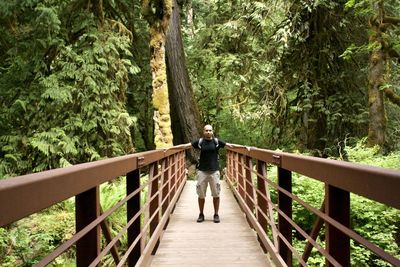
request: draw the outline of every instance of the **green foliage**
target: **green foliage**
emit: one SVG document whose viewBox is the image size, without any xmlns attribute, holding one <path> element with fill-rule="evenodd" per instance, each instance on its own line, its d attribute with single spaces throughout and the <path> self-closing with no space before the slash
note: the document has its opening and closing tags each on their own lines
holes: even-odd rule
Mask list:
<svg viewBox="0 0 400 267">
<path fill-rule="evenodd" d="M 349 146 L 345 148 L 349 160 L 355 162 L 361 162 L 371 166 L 376 166 L 393 169 L 400 169 L 400 153 L 397 151 L 390 153 L 387 155 L 380 155 L 380 148 L 377 146 L 372 147 L 368 147 L 366 142 L 366 138 L 359 140 L 354 146 Z"/>
<path fill-rule="evenodd" d="M 127 153 L 133 149 L 130 133 L 132 119 L 125 108 L 128 77 L 137 73 L 140 69 L 133 63 L 130 48 L 130 40 L 126 35 L 114 31 L 111 25 L 106 22 L 102 28 L 98 28 L 95 18 L 91 12 L 80 11 L 78 15 L 66 18 L 64 12 L 68 12 L 68 1 L 63 4 L 48 2 L 33 6 L 29 5 L 21 10 L 16 6 L 8 5 L 13 14 L 20 12 L 31 16 L 18 16 L 21 20 L 17 28 L 1 26 L 1 30 L 9 35 L 9 43 L 0 43 L 4 51 L 0 79 L 0 91 L 4 100 L 1 104 L 0 129 L 0 177 L 19 175 L 35 171 L 40 171 Z M 14 17 L 10 14 L 2 18 L 11 23 Z"/>
<path fill-rule="evenodd" d="M 347 136 L 358 137 L 365 136 L 368 120 L 366 89 L 366 81 L 365 70 L 359 71 L 354 61 L 346 61 L 340 58 L 348 55 L 343 51 L 347 45 L 353 44 L 357 45 L 368 37 L 362 24 L 350 13 L 345 12 L 341 1 L 252 1 L 221 1 L 215 0 L 212 6 L 194 1 L 193 6 L 197 7 L 197 14 L 208 14 L 207 19 L 197 21 L 195 37 L 188 34 L 186 39 L 189 64 L 195 91 L 204 121 L 214 125 L 217 131 L 227 136 L 229 141 L 274 149 L 278 147 L 285 150 L 302 149 L 319 150 L 318 155 L 337 155 L 335 145 Z M 366 63 L 366 57 L 357 57 L 357 61 Z M 349 25 L 361 30 L 355 32 L 351 31 Z"/>
<path fill-rule="evenodd" d="M 193 6 L 197 7 L 196 14 L 207 15 L 207 20 L 196 20 L 196 34 L 193 39 L 190 35 L 186 37 L 189 66 L 194 89 L 204 122 L 213 124 L 217 134 L 223 134 L 220 136 L 236 137 L 228 141 L 249 144 L 255 143 L 256 136 L 260 136 L 268 130 L 268 120 L 270 115 L 271 107 L 263 104 L 271 100 L 265 90 L 268 90 L 269 73 L 272 67 L 267 58 L 269 51 L 267 45 L 272 32 L 274 23 L 269 17 L 281 14 L 282 3 L 267 4 L 261 1 L 252 2 L 246 1 L 233 2 L 229 1 L 214 1 L 214 5 L 208 5 L 201 1 L 193 1 Z M 250 127 L 253 131 L 253 138 L 248 130 Z M 258 144 L 264 144 L 264 140 L 259 140 Z M 268 141 L 268 135 L 264 138 Z"/>
<path fill-rule="evenodd" d="M 386 252 L 398 257 L 400 256 L 400 249 L 398 239 L 396 243 L 396 237 L 400 231 L 399 227 L 400 215 L 400 211 L 374 202 L 351 194 L 351 219 L 352 227 L 357 233 L 385 250 Z M 388 266 L 385 262 L 371 252 L 356 243 L 352 242 L 352 253 L 355 257 L 352 257 L 352 265 L 357 266 Z"/>
<path fill-rule="evenodd" d="M 74 215 L 70 209 L 62 209 L 72 205 L 65 203 L 60 206 L 53 207 L 41 213 L 33 215 L 14 224 L 7 230 L 0 227 L 0 251 L 3 256 L 0 261 L 0 266 L 31 266 L 39 261 L 45 255 L 51 252 L 60 244 L 71 238 L 74 232 Z M 68 251 L 55 261 L 56 264 L 65 266 L 73 255 L 73 251 Z"/>
</svg>

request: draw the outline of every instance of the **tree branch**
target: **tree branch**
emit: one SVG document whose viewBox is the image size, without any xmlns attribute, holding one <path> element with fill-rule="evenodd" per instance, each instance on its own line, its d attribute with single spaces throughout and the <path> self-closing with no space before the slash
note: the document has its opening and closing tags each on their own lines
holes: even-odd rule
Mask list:
<svg viewBox="0 0 400 267">
<path fill-rule="evenodd" d="M 385 88 L 384 91 L 387 98 L 394 104 L 395 104 L 400 107 L 400 96 L 395 93 L 391 88 Z"/>
<path fill-rule="evenodd" d="M 383 19 L 383 23 L 388 23 L 394 25 L 400 25 L 400 17 L 395 17 L 385 16 Z"/>
</svg>

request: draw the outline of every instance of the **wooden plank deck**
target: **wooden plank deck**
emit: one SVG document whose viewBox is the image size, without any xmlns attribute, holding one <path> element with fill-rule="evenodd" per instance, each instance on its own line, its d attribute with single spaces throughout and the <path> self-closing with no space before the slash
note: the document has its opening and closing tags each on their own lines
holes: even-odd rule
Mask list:
<svg viewBox="0 0 400 267">
<path fill-rule="evenodd" d="M 171 216 L 170 222 L 163 236 L 159 247 L 156 253 L 152 258 L 150 266 L 219 266 L 272 266 L 268 260 L 268 256 L 264 254 L 257 240 L 255 232 L 251 229 L 226 183 L 222 181 L 220 212 L 219 212 L 221 223 L 214 223 L 212 219 L 213 215 L 213 211 L 212 198 L 208 189 L 205 206 L 205 221 L 201 223 L 196 222 L 198 211 L 197 198 L 194 181 L 188 181 L 177 204 L 174 212 Z"/>
</svg>

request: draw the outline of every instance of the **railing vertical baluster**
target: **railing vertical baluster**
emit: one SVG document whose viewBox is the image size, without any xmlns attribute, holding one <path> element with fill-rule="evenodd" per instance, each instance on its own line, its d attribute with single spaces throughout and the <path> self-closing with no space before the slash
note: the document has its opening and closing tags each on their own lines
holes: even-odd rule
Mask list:
<svg viewBox="0 0 400 267">
<path fill-rule="evenodd" d="M 262 194 L 266 196 L 267 195 L 266 188 L 266 182 L 262 177 L 266 177 L 266 169 L 265 167 L 266 163 L 262 161 L 258 160 L 257 163 L 257 196 L 257 218 L 265 233 L 268 233 L 268 222 L 264 216 L 263 217 L 262 211 L 264 214 L 268 214 L 268 202 L 263 198 Z M 260 242 L 262 248 L 265 253 L 267 252 L 267 251 L 264 245 Z M 258 240 L 260 241 L 261 240 L 258 236 Z"/>
<path fill-rule="evenodd" d="M 76 232 L 81 230 L 93 221 L 100 215 L 99 194 L 99 187 L 97 186 L 93 188 L 81 193 L 75 197 L 75 203 L 76 211 L 75 209 L 76 223 Z M 97 226 L 77 242 L 76 247 L 76 263 L 78 267 L 83 266 L 87 266 L 97 257 L 100 252 L 100 228 L 101 227 Z"/>
<path fill-rule="evenodd" d="M 182 169 L 182 160 L 181 153 L 177 153 L 177 177 L 176 181 L 177 179 L 177 184 L 176 188 L 178 189 L 183 177 L 182 174 L 183 174 Z"/>
<path fill-rule="evenodd" d="M 175 155 L 177 154 L 175 154 L 171 156 L 170 167 L 171 167 L 170 178 L 170 201 L 171 201 L 175 194 L 176 188 L 176 159 Z M 175 208 L 171 209 L 174 210 L 174 209 Z"/>
<path fill-rule="evenodd" d="M 254 204 L 256 203 L 252 202 L 255 200 L 254 195 L 254 188 L 252 178 L 252 170 L 253 166 L 251 157 L 245 156 L 245 175 L 246 183 L 245 181 L 246 199 L 246 203 L 249 208 L 254 212 Z"/>
<path fill-rule="evenodd" d="M 239 193 L 243 199 L 245 199 L 245 195 L 244 174 L 244 156 L 241 154 L 239 154 L 238 157 L 238 189 Z"/>
<path fill-rule="evenodd" d="M 165 158 L 164 158 L 162 162 L 162 201 L 166 200 L 162 206 L 162 214 L 164 215 L 167 208 L 168 207 L 170 198 L 169 197 L 169 180 L 170 174 L 169 161 L 169 157 Z M 165 230 L 167 226 L 169 221 L 169 220 L 168 220 L 164 227 Z"/>
<path fill-rule="evenodd" d="M 234 154 L 233 152 L 229 150 L 228 153 L 229 158 L 228 171 L 228 176 L 230 177 L 234 176 Z"/>
<path fill-rule="evenodd" d="M 128 173 L 126 177 L 126 181 L 127 187 L 126 186 L 127 195 L 129 195 L 140 187 L 140 173 L 138 169 Z M 134 196 L 129 200 L 127 202 L 127 221 L 131 220 L 140 210 L 140 192 Z M 128 242 L 128 246 L 133 243 L 141 231 L 141 216 L 139 216 L 127 230 Z M 142 248 L 141 247 L 141 242 L 139 241 L 128 257 L 128 267 L 134 266 L 140 257 Z"/>
<path fill-rule="evenodd" d="M 278 167 L 278 183 L 280 187 L 288 191 L 288 192 L 292 192 L 292 178 L 291 171 Z M 279 209 L 283 212 L 290 218 L 292 218 L 292 199 L 283 193 L 279 191 L 278 194 L 278 203 Z M 290 244 L 292 244 L 292 228 L 291 224 L 284 219 L 280 214 L 278 217 L 278 228 L 281 233 Z M 288 246 L 283 242 L 281 238 L 279 238 L 279 253 L 288 266 L 292 266 L 292 253 Z"/>
<path fill-rule="evenodd" d="M 233 151 L 232 160 L 233 158 L 232 167 L 233 173 L 232 173 L 233 175 L 232 176 L 235 182 L 237 183 L 238 179 L 238 166 L 239 168 L 238 161 L 238 153 L 234 152 Z"/>
<path fill-rule="evenodd" d="M 349 228 L 350 226 L 350 194 L 349 192 L 330 185 L 325 185 L 325 208 L 327 215 Z M 325 233 L 326 237 L 326 248 L 329 254 L 333 257 L 343 266 L 350 266 L 350 238 L 346 235 L 328 223 L 326 223 Z M 327 266 L 334 266 L 327 261 Z"/>
<path fill-rule="evenodd" d="M 186 164 L 186 160 L 185 162 L 186 157 L 184 152 L 182 152 L 181 155 L 181 169 L 182 167 L 181 181 L 180 183 L 184 182 L 185 178 L 186 180 L 187 173 Z"/>
<path fill-rule="evenodd" d="M 158 194 L 158 196 L 151 200 L 149 206 L 149 217 L 150 219 L 157 210 L 159 206 L 159 200 L 160 196 L 158 193 L 159 182 L 159 178 L 155 178 L 151 183 L 150 191 L 149 195 L 149 199 L 153 198 L 154 195 Z M 159 212 L 158 215 L 154 216 L 154 217 L 150 223 L 150 237 L 152 236 L 159 222 Z M 154 177 L 158 175 L 158 162 L 157 162 L 150 164 L 150 172 L 149 179 L 153 179 Z M 154 255 L 156 250 L 157 250 L 159 244 L 158 240 L 157 243 L 154 249 L 152 254 Z"/>
</svg>

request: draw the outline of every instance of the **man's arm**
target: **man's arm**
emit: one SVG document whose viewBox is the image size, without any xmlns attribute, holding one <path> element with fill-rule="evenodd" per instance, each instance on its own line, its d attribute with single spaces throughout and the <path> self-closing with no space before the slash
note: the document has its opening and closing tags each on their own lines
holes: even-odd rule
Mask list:
<svg viewBox="0 0 400 267">
<path fill-rule="evenodd" d="M 164 153 L 165 152 L 169 150 L 176 149 L 183 149 L 181 148 L 185 149 L 189 148 L 193 145 L 190 143 L 185 143 L 187 144 L 183 144 L 171 147 L 164 149 Z"/>
<path fill-rule="evenodd" d="M 234 148 L 245 147 L 249 152 L 251 148 L 251 147 L 239 145 L 228 143 L 226 143 L 226 146 L 230 148 Z"/>
<path fill-rule="evenodd" d="M 190 143 L 185 143 L 187 144 L 183 144 L 175 146 L 175 148 L 185 148 L 186 149 L 192 146 L 192 144 Z"/>
<path fill-rule="evenodd" d="M 234 144 L 228 143 L 226 143 L 226 145 L 227 147 L 232 148 L 239 147 L 239 146 Z"/>
</svg>

